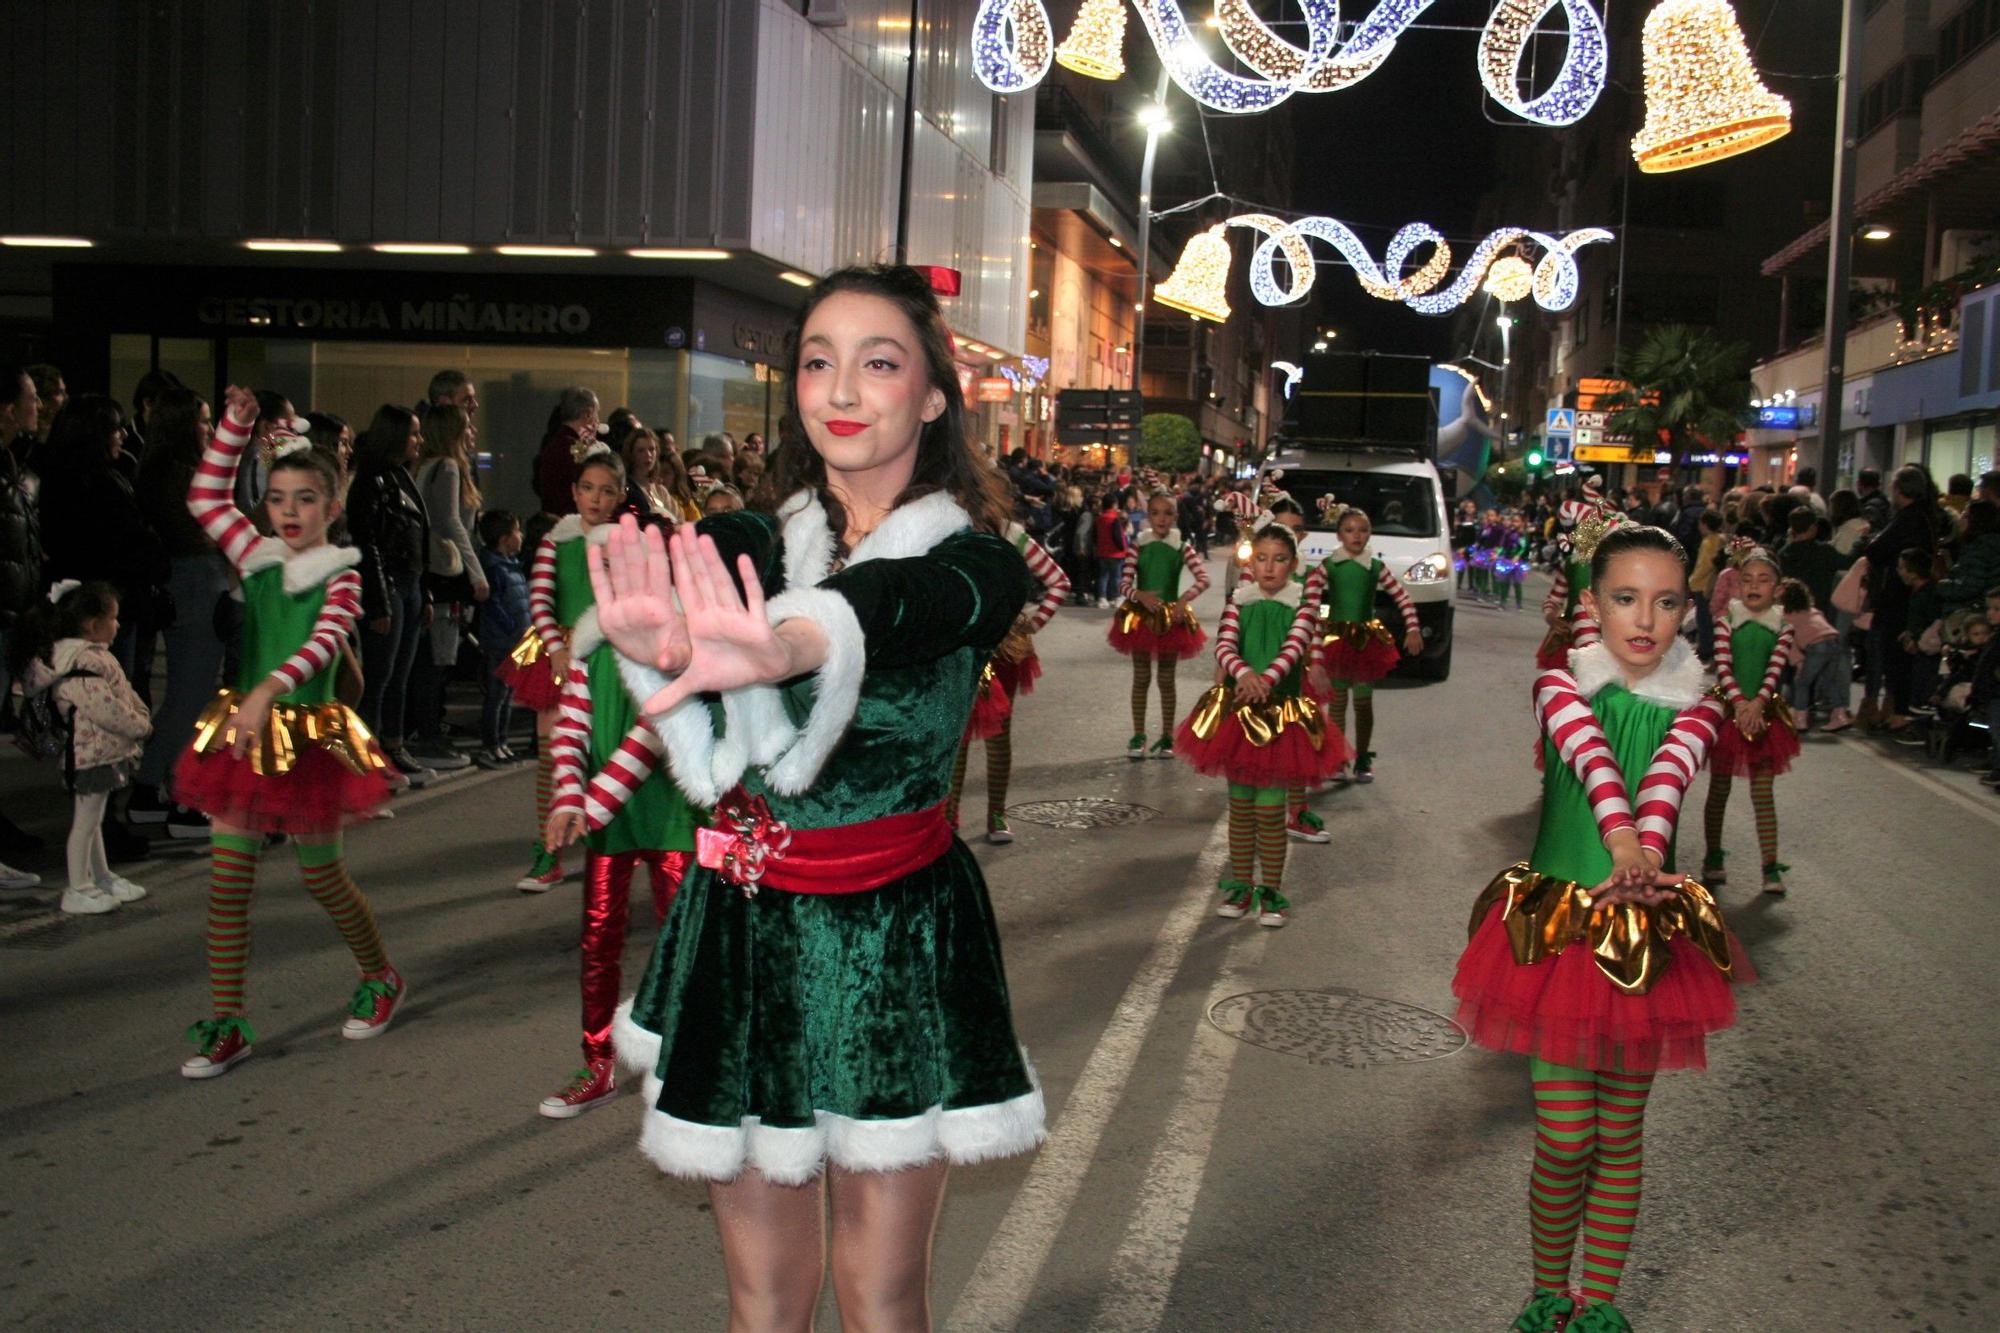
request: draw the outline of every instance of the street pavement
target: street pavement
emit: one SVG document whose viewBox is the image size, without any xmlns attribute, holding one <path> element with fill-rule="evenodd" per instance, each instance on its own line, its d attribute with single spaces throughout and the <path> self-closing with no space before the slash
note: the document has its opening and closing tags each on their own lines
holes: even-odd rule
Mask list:
<svg viewBox="0 0 2000 1333">
<path fill-rule="evenodd" d="M 1532 1126 L 1522 1061 L 1469 1048 L 1443 1017 L 1473 895 L 1531 845 L 1537 790 L 1527 692 L 1538 617 L 1462 604 L 1452 678 L 1377 693 L 1379 780 L 1320 799 L 1333 843 L 1291 846 L 1292 925 L 1277 932 L 1211 914 L 1224 846 L 1222 788 L 1174 763 L 1126 761 L 1128 666 L 1103 645 L 1107 611 L 1066 609 L 1040 637 L 1046 675 L 1017 712 L 1013 846 L 977 845 L 1001 922 L 1018 1028 L 1048 1095 L 1051 1137 L 1039 1156 L 954 1172 L 937 1240 L 935 1315 L 946 1330 L 1498 1331 L 1528 1293 L 1524 1189 Z M 411 988 L 411 1005 L 379 1041 L 336 1037 L 353 972 L 285 848 L 263 859 L 249 988 L 257 1054 L 222 1080 L 182 1081 L 182 1027 L 204 1013 L 203 862 L 191 849 L 131 871 L 154 895 L 105 919 L 53 920 L 35 895 L 9 894 L 0 921 L 0 1006 L 11 1045 L 0 1095 L 0 1319 L 31 1329 L 721 1328 L 727 1305 L 704 1190 L 659 1176 L 633 1149 L 642 1106 L 634 1095 L 572 1122 L 542 1120 L 534 1105 L 576 1066 L 576 889 L 517 894 L 530 830 L 530 770 L 442 784 L 349 836 L 351 862 Z M 1663 1075 L 1650 1105 L 1646 1199 L 1621 1305 L 1646 1332 L 2000 1328 L 1992 955 L 2000 930 L 1993 875 L 2000 801 L 1964 773 L 1921 768 L 1869 741 L 1815 739 L 1777 792 L 1791 896 L 1764 900 L 1747 870 L 1721 897 L 1762 975 L 1704 1073 Z M 0 761 L 0 799 L 60 848 L 66 804 L 23 760 Z M 1747 792 L 1739 792 L 1728 830 L 1736 868 L 1756 864 Z M 635 902 L 628 977 L 653 947 L 652 914 Z M 984 827 L 982 754 L 974 752 L 967 829 Z M 1689 798 L 1683 849 L 1698 857 L 1702 778 Z M 1076 828 L 1030 822 L 1034 802 L 1060 802 Z M 1196 661 L 1180 672 L 1184 709 L 1210 674 Z"/>
</svg>

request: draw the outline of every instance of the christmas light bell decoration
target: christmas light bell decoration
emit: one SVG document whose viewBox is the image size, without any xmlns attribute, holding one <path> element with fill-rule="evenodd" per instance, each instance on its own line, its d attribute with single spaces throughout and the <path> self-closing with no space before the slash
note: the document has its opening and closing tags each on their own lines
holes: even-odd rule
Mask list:
<svg viewBox="0 0 2000 1333">
<path fill-rule="evenodd" d="M 1088 77 L 1104 80 L 1116 80 L 1126 72 L 1121 52 L 1127 23 L 1123 0 L 1084 0 L 1068 37 L 1056 50 L 1055 59 L 1058 64 Z"/>
<path fill-rule="evenodd" d="M 1531 266 L 1519 256 L 1510 254 L 1497 259 L 1488 270 L 1484 286 L 1485 291 L 1504 304 L 1509 304 L 1527 297 L 1533 289 L 1534 272 Z"/>
<path fill-rule="evenodd" d="M 1690 168 L 1746 152 L 1784 136 L 1790 130 L 1790 103 L 1764 87 L 1750 58 L 1745 39 L 1727 0 L 1664 0 L 1647 16 L 1642 35 L 1647 119 L 1631 145 L 1635 161 L 1643 172 L 1662 173 Z"/>
<path fill-rule="evenodd" d="M 1173 272 L 1168 279 L 1154 286 L 1154 300 L 1197 317 L 1219 323 L 1225 322 L 1232 313 L 1226 297 L 1226 285 L 1233 255 L 1225 234 L 1225 224 L 1218 223 L 1189 240 Z"/>
</svg>

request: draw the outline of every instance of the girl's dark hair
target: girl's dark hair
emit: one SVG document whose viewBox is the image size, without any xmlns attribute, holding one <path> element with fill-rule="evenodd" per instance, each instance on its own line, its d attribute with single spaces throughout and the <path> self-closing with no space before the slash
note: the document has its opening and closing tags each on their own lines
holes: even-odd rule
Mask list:
<svg viewBox="0 0 2000 1333">
<path fill-rule="evenodd" d="M 1604 535 L 1592 554 L 1590 566 L 1592 588 L 1601 583 L 1612 561 L 1619 556 L 1635 552 L 1652 551 L 1672 556 L 1686 569 L 1685 549 L 1672 534 L 1655 526 L 1621 523 Z"/>
<path fill-rule="evenodd" d="M 1814 609 L 1815 604 L 1810 591 L 1805 584 L 1796 579 L 1786 579 L 1779 586 L 1779 603 L 1782 610 L 1790 615 Z"/>
<path fill-rule="evenodd" d="M 38 660 L 48 665 L 54 645 L 59 639 L 81 637 L 84 623 L 104 615 L 120 602 L 119 593 L 113 585 L 102 581 L 85 581 L 52 604 L 44 597 L 18 617 L 8 637 L 8 666 L 16 678 L 24 676 L 30 664 Z"/>
<path fill-rule="evenodd" d="M 624 461 L 618 454 L 607 448 L 595 448 L 585 455 L 574 470 L 573 481 L 580 480 L 584 472 L 592 468 L 600 468 L 612 473 L 620 490 L 626 485 L 627 473 Z"/>
<path fill-rule="evenodd" d="M 1255 533 L 1252 540 L 1253 549 L 1256 544 L 1266 540 L 1282 540 L 1291 551 L 1295 560 L 1299 555 L 1299 544 L 1297 536 L 1288 526 L 1277 523 L 1268 523 Z"/>
<path fill-rule="evenodd" d="M 1269 512 L 1274 515 L 1283 514 L 1294 514 L 1302 518 L 1306 517 L 1304 511 L 1298 503 L 1288 497 L 1276 500 L 1270 507 Z"/>
<path fill-rule="evenodd" d="M 322 484 L 325 490 L 324 499 L 329 503 L 341 500 L 338 472 L 332 455 L 317 448 L 309 447 L 279 455 L 270 466 L 269 475 L 273 476 L 283 471 L 311 471 Z"/>
<path fill-rule="evenodd" d="M 287 417 L 290 401 L 286 395 L 274 390 L 258 389 L 253 392 L 258 405 L 259 421 L 275 420 Z"/>
<path fill-rule="evenodd" d="M 348 425 L 343 417 L 331 413 L 311 411 L 303 415 L 308 426 L 307 437 L 315 447 L 331 455 L 337 449 L 339 438 Z"/>
<path fill-rule="evenodd" d="M 530 552 L 537 550 L 541 542 L 549 533 L 559 520 L 558 517 L 545 511 L 539 511 L 523 523 L 523 539 L 524 549 Z"/>
<path fill-rule="evenodd" d="M 1829 499 L 1829 519 L 1836 527 L 1861 516 L 1861 511 L 1858 493 L 1848 488 L 1842 488 L 1833 492 Z"/>
<path fill-rule="evenodd" d="M 111 436 L 125 423 L 124 411 L 116 400 L 102 394 L 81 394 L 72 396 L 50 426 L 47 454 L 58 466 L 82 469 L 109 460 Z"/>
<path fill-rule="evenodd" d="M 2000 504 L 1984 500 L 1976 500 L 1965 508 L 1963 534 L 1967 541 L 2000 530 Z"/>
<path fill-rule="evenodd" d="M 490 549 L 497 549 L 498 543 L 504 539 L 508 533 L 520 526 L 520 519 L 507 509 L 490 509 L 481 514 L 477 526 L 481 544 Z"/>
<path fill-rule="evenodd" d="M 357 475 L 375 474 L 402 465 L 408 448 L 410 425 L 418 419 L 410 409 L 385 403 L 377 408 L 369 426 L 356 442 L 353 466 Z"/>
<path fill-rule="evenodd" d="M 937 491 L 947 492 L 969 515 L 976 531 L 1003 533 L 1012 512 L 1012 501 L 1000 477 L 975 448 L 967 430 L 967 415 L 949 333 L 936 295 L 924 274 L 906 264 L 845 267 L 826 276 L 807 293 L 785 342 L 788 369 L 779 439 L 753 503 L 770 511 L 798 489 L 809 488 L 817 494 L 837 534 L 846 531 L 846 514 L 827 488 L 824 462 L 812 447 L 803 425 L 797 394 L 799 357 L 804 330 L 817 305 L 835 294 L 850 293 L 877 297 L 892 303 L 913 325 L 928 381 L 945 398 L 944 412 L 922 427 L 912 481 L 895 503 L 900 506 Z"/>
<path fill-rule="evenodd" d="M 1705 509 L 1699 517 L 1698 522 L 1702 529 L 1712 532 L 1720 532 L 1724 525 L 1723 515 L 1719 511 L 1712 509 Z"/>
</svg>

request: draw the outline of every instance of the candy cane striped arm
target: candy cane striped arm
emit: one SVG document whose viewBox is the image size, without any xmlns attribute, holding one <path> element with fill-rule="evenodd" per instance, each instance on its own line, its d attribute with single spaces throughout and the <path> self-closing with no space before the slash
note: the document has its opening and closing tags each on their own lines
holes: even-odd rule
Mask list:
<svg viewBox="0 0 2000 1333">
<path fill-rule="evenodd" d="M 1779 680 L 1796 644 L 1796 632 L 1788 622 L 1781 631 L 1769 659 L 1757 697 L 1761 700 L 1768 700 L 1776 695 Z"/>
<path fill-rule="evenodd" d="M 552 651 L 564 647 L 563 627 L 557 619 L 555 607 L 556 587 L 556 544 L 545 537 L 537 546 L 529 577 L 529 602 L 530 620 L 546 649 Z"/>
<path fill-rule="evenodd" d="M 572 664 L 564 681 L 549 741 L 554 781 L 554 795 L 550 805 L 551 812 L 585 812 L 585 776 L 593 716 L 588 676 L 580 664 Z"/>
<path fill-rule="evenodd" d="M 1733 626 L 1721 626 L 1715 637 L 1714 649 L 1718 684 L 1724 698 L 1732 705 L 1746 700 L 1736 677 L 1733 660 Z"/>
<path fill-rule="evenodd" d="M 1726 717 L 1721 704 L 1712 697 L 1705 697 L 1679 713 L 1663 739 L 1639 785 L 1636 796 L 1636 826 L 1642 848 L 1654 852 L 1663 862 L 1673 839 L 1682 802 L 1695 775 L 1703 765 Z"/>
<path fill-rule="evenodd" d="M 1232 602 L 1225 611 L 1216 636 L 1215 656 L 1218 663 L 1231 679 L 1240 679 L 1251 674 L 1251 669 L 1240 655 L 1240 628 L 1237 605 Z"/>
<path fill-rule="evenodd" d="M 1052 556 L 1039 542 L 1029 537 L 1023 549 L 1023 554 L 1030 572 L 1041 583 L 1043 594 L 1027 613 L 1030 632 L 1037 631 L 1047 624 L 1059 608 L 1067 601 L 1071 591 L 1070 581 Z"/>
<path fill-rule="evenodd" d="M 1580 603 L 1571 618 L 1572 639 L 1571 646 L 1578 649 L 1593 646 L 1601 641 L 1601 633 L 1598 621 Z"/>
<path fill-rule="evenodd" d="M 1138 548 L 1136 544 L 1128 547 L 1122 560 L 1119 587 L 1120 597 L 1130 600 L 1137 588 Z"/>
<path fill-rule="evenodd" d="M 1552 670 L 1539 674 L 1532 689 L 1537 720 L 1559 756 L 1582 783 L 1602 840 L 1619 830 L 1632 828 L 1635 824 L 1622 773 L 1599 722 L 1568 671 Z"/>
<path fill-rule="evenodd" d="M 240 423 L 226 414 L 216 427 L 197 464 L 187 497 L 187 509 L 239 573 L 246 573 L 250 559 L 269 538 L 261 536 L 248 518 L 233 504 L 235 474 L 255 423 Z"/>
<path fill-rule="evenodd" d="M 1268 683 L 1275 686 L 1302 660 L 1316 635 L 1317 621 L 1317 609 L 1302 600 L 1287 636 L 1276 658 L 1260 673 Z"/>
<path fill-rule="evenodd" d="M 288 693 L 297 690 L 329 667 L 358 620 L 361 608 L 361 578 L 356 570 L 349 568 L 338 572 L 328 580 L 323 602 L 313 627 L 306 640 L 295 653 L 271 673 L 271 679 L 278 681 L 282 692 Z"/>
<path fill-rule="evenodd" d="M 1181 553 L 1183 564 L 1193 580 L 1192 586 L 1182 594 L 1181 600 L 1191 602 L 1197 598 L 1212 585 L 1205 564 L 1191 543 L 1184 543 L 1181 548 Z"/>
<path fill-rule="evenodd" d="M 584 790 L 582 801 L 587 827 L 593 831 L 601 830 L 619 814 L 644 782 L 658 770 L 664 755 L 664 744 L 653 730 L 642 723 L 633 727 Z"/>
<path fill-rule="evenodd" d="M 1542 605 L 1545 613 L 1552 610 L 1559 611 L 1567 604 L 1569 585 L 1566 570 L 1559 570 L 1555 575 L 1549 592 L 1546 596 Z"/>
<path fill-rule="evenodd" d="M 1378 572 L 1378 587 L 1389 596 L 1402 614 L 1406 633 L 1419 629 L 1418 615 L 1414 604 L 1403 585 L 1389 570 L 1385 563 Z"/>
</svg>

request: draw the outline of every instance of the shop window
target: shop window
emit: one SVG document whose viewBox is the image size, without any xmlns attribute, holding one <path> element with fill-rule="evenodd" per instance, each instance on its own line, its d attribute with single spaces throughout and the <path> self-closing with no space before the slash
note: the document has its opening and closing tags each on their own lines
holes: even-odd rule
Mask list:
<svg viewBox="0 0 2000 1333">
<path fill-rule="evenodd" d="M 1927 429 L 1925 465 L 1940 492 L 1944 490 L 1950 477 L 1955 474 L 1977 475 L 1972 471 L 1973 431 L 1969 424 L 1960 423 Z"/>
</svg>

